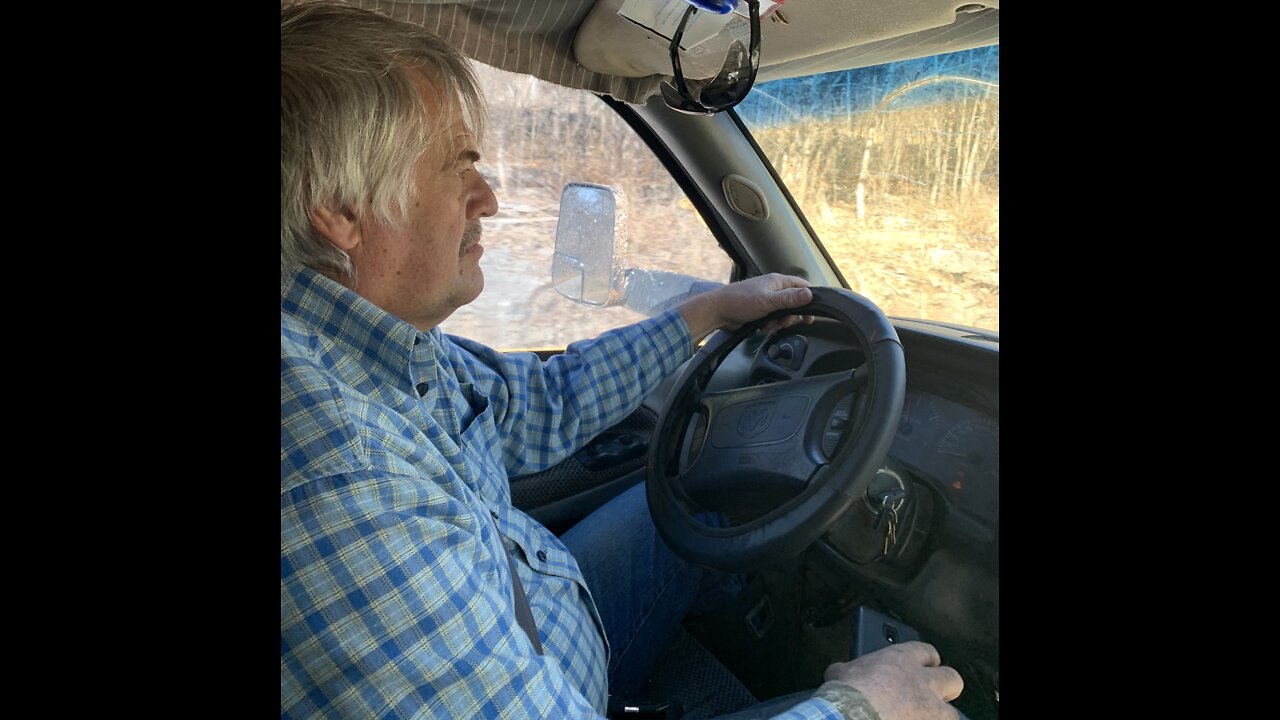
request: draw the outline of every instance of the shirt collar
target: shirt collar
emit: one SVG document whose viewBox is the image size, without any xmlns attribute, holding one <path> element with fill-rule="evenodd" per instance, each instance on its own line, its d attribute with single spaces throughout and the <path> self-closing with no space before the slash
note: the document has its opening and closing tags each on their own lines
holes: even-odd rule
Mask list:
<svg viewBox="0 0 1280 720">
<path fill-rule="evenodd" d="M 427 341 L 438 328 L 429 333 L 419 332 L 415 327 L 384 311 L 350 289 L 310 268 L 298 268 L 281 286 L 281 314 L 294 318 L 315 334 L 332 341 L 342 353 L 360 357 L 374 365 L 389 368 L 397 375 L 411 360 L 415 345 Z"/>
</svg>

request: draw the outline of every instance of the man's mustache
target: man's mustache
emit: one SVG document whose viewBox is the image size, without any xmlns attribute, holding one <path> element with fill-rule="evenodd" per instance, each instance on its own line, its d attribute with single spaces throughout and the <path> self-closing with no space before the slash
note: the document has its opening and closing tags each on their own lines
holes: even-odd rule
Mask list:
<svg viewBox="0 0 1280 720">
<path fill-rule="evenodd" d="M 483 231 L 480 223 L 478 220 L 472 224 L 469 224 L 463 235 L 460 247 L 460 253 L 464 252 L 481 240 Z"/>
</svg>

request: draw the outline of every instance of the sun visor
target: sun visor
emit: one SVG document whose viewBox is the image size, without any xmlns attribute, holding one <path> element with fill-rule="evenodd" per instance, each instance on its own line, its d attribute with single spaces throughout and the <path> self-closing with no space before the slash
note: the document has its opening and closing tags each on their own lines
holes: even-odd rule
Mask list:
<svg viewBox="0 0 1280 720">
<path fill-rule="evenodd" d="M 428 28 L 478 62 L 513 72 L 528 74 L 559 85 L 605 94 L 626 102 L 639 103 L 658 93 L 661 81 L 672 76 L 668 39 L 617 15 L 625 0 L 350 0 L 353 4 L 374 9 Z M 759 81 L 882 63 L 998 43 L 999 0 L 965 4 L 952 0 L 787 0 L 765 18 L 762 4 Z M 686 8 L 685 0 L 671 0 Z M 651 0 L 656 5 L 669 0 Z"/>
<path fill-rule="evenodd" d="M 856 3 L 845 0 L 788 0 L 761 22 L 761 75 L 766 77 L 766 69 L 821 56 L 831 57 L 867 44 L 879 44 L 874 56 L 884 63 L 895 59 L 883 41 L 901 40 L 905 46 L 911 46 L 910 34 L 925 33 L 934 47 L 948 33 L 945 29 L 975 12 L 987 12 L 998 43 L 998 0 L 958 5 L 956 0 L 865 0 Z M 586 16 L 572 43 L 576 62 L 591 72 L 621 77 L 670 76 L 669 39 L 618 14 L 625 4 L 633 4 L 638 0 L 599 0 Z M 685 0 L 651 0 L 654 6 L 672 5 L 671 11 L 687 7 Z M 993 44 L 989 40 L 980 40 L 974 46 Z M 789 75 L 785 71 L 768 75 Z"/>
</svg>

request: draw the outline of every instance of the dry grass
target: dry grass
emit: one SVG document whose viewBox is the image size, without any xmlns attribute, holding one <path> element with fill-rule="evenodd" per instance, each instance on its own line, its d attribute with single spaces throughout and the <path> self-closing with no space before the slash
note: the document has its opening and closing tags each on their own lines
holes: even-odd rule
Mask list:
<svg viewBox="0 0 1280 720">
<path fill-rule="evenodd" d="M 856 115 L 834 121 L 805 125 L 802 133 L 792 124 L 758 130 L 756 139 L 777 168 L 852 289 L 872 299 L 890 316 L 927 318 L 999 331 L 999 94 L 985 90 L 959 103 L 927 105 L 883 113 Z"/>
<path fill-rule="evenodd" d="M 901 212 L 881 212 L 859 220 L 851 208 L 825 206 L 808 218 L 853 290 L 875 301 L 890 316 L 935 319 L 999 331 L 999 273 L 998 206 L 983 212 L 973 211 L 973 204 L 951 211 L 917 203 L 915 208 L 903 200 Z"/>
</svg>

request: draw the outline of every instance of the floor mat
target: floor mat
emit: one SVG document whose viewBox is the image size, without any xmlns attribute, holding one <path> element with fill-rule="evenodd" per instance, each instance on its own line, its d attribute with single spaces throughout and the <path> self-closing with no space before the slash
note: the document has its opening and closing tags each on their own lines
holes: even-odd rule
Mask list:
<svg viewBox="0 0 1280 720">
<path fill-rule="evenodd" d="M 759 702 L 738 679 L 687 631 L 682 628 L 663 656 L 649 682 L 649 696 L 679 704 L 682 711 L 681 720 L 703 720 L 749 707 Z"/>
</svg>

